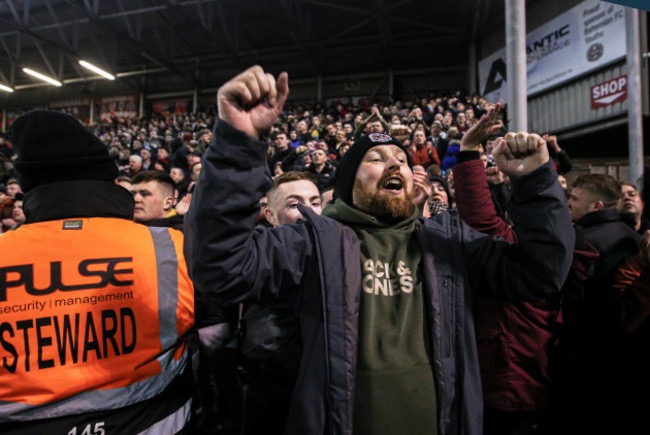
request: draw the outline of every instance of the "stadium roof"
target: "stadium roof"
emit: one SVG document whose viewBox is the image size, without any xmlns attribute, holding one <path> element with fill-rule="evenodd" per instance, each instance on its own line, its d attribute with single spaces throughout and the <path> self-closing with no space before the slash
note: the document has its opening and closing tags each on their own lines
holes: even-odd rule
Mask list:
<svg viewBox="0 0 650 435">
<path fill-rule="evenodd" d="M 7 106 L 84 95 L 109 95 L 121 92 L 140 93 L 161 93 L 180 89 L 213 88 L 245 67 L 256 63 L 275 73 L 287 69 L 294 78 L 350 74 L 377 71 L 467 65 L 469 44 L 503 23 L 503 1 L 489 0 L 177 0 L 0 0 L 0 83 L 11 87 L 16 92 L 0 96 Z M 56 89 L 25 73 L 22 68 L 30 68 L 60 81 L 64 86 Z M 81 58 L 115 75 L 117 79 L 111 82 L 80 66 Z"/>
</svg>

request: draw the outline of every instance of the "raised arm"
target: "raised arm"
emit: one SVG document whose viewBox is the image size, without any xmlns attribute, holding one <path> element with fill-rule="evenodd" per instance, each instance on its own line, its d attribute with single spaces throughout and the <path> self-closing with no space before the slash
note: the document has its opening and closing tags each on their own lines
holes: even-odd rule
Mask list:
<svg viewBox="0 0 650 435">
<path fill-rule="evenodd" d="M 190 273 L 198 288 L 205 292 L 205 300 L 220 302 L 237 302 L 248 298 L 259 299 L 264 291 L 266 296 L 275 297 L 282 291 L 297 286 L 300 281 L 306 258 L 311 252 L 309 237 L 304 234 L 304 226 L 289 226 L 275 230 L 255 229 L 258 207 L 257 202 L 266 192 L 272 183 L 266 160 L 266 145 L 259 140 L 272 126 L 286 101 L 289 90 L 287 73 L 282 73 L 277 80 L 255 65 L 221 86 L 218 93 L 219 118 L 215 125 L 213 140 L 204 156 L 203 167 L 195 188 L 190 208 L 186 217 L 185 248 L 191 258 Z"/>
<path fill-rule="evenodd" d="M 514 231 L 503 219 L 499 217 L 493 202 L 487 182 L 486 171 L 482 162 L 479 158 L 478 145 L 494 134 L 501 127 L 496 123 L 501 107 L 500 103 L 493 107 L 472 127 L 466 132 L 461 141 L 460 150 L 457 156 L 458 163 L 454 168 L 454 183 L 456 195 L 456 202 L 460 217 L 469 225 L 476 230 L 495 236 L 501 236 L 506 240 L 512 242 L 516 241 L 516 236 Z"/>
<path fill-rule="evenodd" d="M 559 291 L 570 269 L 575 236 L 564 197 L 544 141 L 537 134 L 519 133 L 508 133 L 495 149 L 494 156 L 499 169 L 512 178 L 512 193 L 508 208 L 509 213 L 515 225 L 517 243 L 506 249 L 503 256 L 499 242 L 490 243 L 475 233 L 469 232 L 466 245 L 467 265 L 473 288 L 494 297 L 518 301 L 538 298 Z"/>
</svg>

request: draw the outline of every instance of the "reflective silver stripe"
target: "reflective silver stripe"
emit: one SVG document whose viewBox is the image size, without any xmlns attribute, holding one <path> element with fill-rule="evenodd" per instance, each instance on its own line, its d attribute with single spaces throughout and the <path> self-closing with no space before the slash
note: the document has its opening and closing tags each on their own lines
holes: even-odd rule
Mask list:
<svg viewBox="0 0 650 435">
<path fill-rule="evenodd" d="M 174 380 L 176 376 L 184 370 L 188 360 L 187 351 L 178 361 L 174 360 L 175 349 L 171 349 L 158 358 L 161 364 L 162 372 L 156 375 L 139 382 L 120 388 L 88 391 L 56 402 L 42 405 L 33 405 L 21 403 L 0 401 L 0 423 L 36 420 L 77 414 L 101 410 L 116 409 L 152 398 L 159 394 Z"/>
<path fill-rule="evenodd" d="M 184 405 L 175 412 L 162 420 L 159 421 L 144 431 L 141 432 L 137 435 L 150 435 L 171 434 L 175 434 L 182 430 L 189 421 L 191 412 L 192 399 L 189 399 Z"/>
<path fill-rule="evenodd" d="M 174 244 L 168 229 L 163 227 L 149 227 L 153 239 L 155 251 L 157 268 L 159 313 L 160 340 L 163 350 L 167 349 L 175 345 L 178 339 L 177 326 L 178 288 L 178 261 Z"/>
</svg>

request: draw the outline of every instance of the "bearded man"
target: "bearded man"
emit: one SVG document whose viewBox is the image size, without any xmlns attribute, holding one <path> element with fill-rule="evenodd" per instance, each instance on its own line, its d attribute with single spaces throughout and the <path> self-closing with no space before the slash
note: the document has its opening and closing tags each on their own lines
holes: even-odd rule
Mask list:
<svg viewBox="0 0 650 435">
<path fill-rule="evenodd" d="M 283 73 L 276 79 L 255 65 L 223 85 L 218 92 L 219 117 L 187 217 L 186 244 L 193 279 L 204 292 L 205 303 L 235 303 L 250 299 L 263 304 L 284 299 L 299 317 L 303 351 L 284 433 L 307 434 L 343 433 L 402 434 L 482 434 L 482 399 L 472 316 L 472 290 L 491 297 L 514 300 L 530 300 L 559 291 L 570 265 L 574 236 L 565 200 L 544 141 L 538 135 L 509 134 L 494 152 L 499 169 L 514 179 L 509 214 L 517 224 L 517 244 L 512 244 L 472 230 L 460 220 L 456 211 L 443 212 L 432 219 L 421 219 L 412 202 L 414 179 L 410 157 L 400 142 L 385 134 L 375 133 L 359 138 L 339 164 L 334 201 L 319 215 L 297 203 L 303 218 L 293 225 L 254 229 L 258 212 L 257 202 L 271 186 L 266 161 L 266 143 L 260 140 L 274 124 L 288 96 L 288 75 Z"/>
</svg>

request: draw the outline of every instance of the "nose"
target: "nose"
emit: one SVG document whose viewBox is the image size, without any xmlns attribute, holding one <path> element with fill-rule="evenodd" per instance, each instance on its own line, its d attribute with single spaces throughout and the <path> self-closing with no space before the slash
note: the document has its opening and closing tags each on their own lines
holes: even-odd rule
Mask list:
<svg viewBox="0 0 650 435">
<path fill-rule="evenodd" d="M 400 163 L 398 159 L 396 157 L 392 156 L 387 160 L 386 169 L 389 170 L 394 170 L 399 168 Z"/>
</svg>

